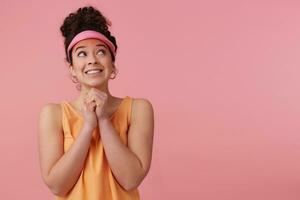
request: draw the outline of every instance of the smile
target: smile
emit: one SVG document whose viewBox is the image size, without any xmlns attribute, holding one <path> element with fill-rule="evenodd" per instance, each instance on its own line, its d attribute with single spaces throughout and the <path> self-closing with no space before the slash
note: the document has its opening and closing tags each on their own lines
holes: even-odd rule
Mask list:
<svg viewBox="0 0 300 200">
<path fill-rule="evenodd" d="M 84 73 L 89 75 L 92 74 L 99 74 L 104 71 L 101 69 L 90 69 L 92 70 L 88 70 Z"/>
</svg>

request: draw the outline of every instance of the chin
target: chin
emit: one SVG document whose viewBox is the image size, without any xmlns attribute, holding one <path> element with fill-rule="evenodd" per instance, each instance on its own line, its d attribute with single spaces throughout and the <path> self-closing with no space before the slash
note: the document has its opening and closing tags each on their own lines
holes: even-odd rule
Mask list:
<svg viewBox="0 0 300 200">
<path fill-rule="evenodd" d="M 90 81 L 86 84 L 84 84 L 88 87 L 101 87 L 105 85 L 106 83 L 106 82 L 102 80 L 96 81 L 97 80 L 93 81 Z"/>
</svg>

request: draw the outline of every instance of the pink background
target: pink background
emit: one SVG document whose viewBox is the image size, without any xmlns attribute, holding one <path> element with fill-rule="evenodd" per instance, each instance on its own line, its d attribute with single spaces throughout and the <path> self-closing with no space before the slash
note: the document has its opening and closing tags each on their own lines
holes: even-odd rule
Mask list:
<svg viewBox="0 0 300 200">
<path fill-rule="evenodd" d="M 63 41 L 59 30 L 64 18 L 70 13 L 87 4 L 95 6 L 103 12 L 112 22 L 111 32 L 116 36 L 119 49 L 116 62 L 119 72 L 117 78 L 110 83 L 111 94 L 121 97 L 126 95 L 149 99 L 155 108 L 155 133 L 152 166 L 148 175 L 140 187 L 141 196 L 143 200 L 166 199 L 178 200 L 185 199 L 228 200 L 293 200 L 300 199 L 300 125 L 299 121 L 300 111 L 300 20 L 300 1 L 268 1 L 212 0 L 208 1 L 186 0 L 119 1 L 115 0 L 103 1 L 76 1 L 72 0 L 56 1 L 22 1 L 2 0 L 0 10 L 0 45 L 1 68 L 0 79 L 1 94 L 0 115 L 1 131 L 0 148 L 0 189 L 1 199 L 52 200 L 54 196 L 42 181 L 38 162 L 37 141 L 38 116 L 41 106 L 50 102 L 58 102 L 64 99 L 71 100 L 79 94 L 70 79 L 64 61 Z"/>
</svg>

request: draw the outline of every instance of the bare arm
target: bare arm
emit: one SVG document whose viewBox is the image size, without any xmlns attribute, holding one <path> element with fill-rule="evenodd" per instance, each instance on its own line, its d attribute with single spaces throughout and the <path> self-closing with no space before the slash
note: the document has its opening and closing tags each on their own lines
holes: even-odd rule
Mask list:
<svg viewBox="0 0 300 200">
<path fill-rule="evenodd" d="M 42 176 L 44 181 L 50 189 L 55 195 L 63 196 L 67 194 L 77 181 L 83 168 L 84 164 L 89 148 L 92 135 L 92 128 L 86 125 L 84 125 L 76 139 L 68 151 L 64 153 L 64 142 L 61 119 L 61 107 L 57 104 L 48 104 L 41 108 L 39 126 L 39 159 Z"/>
<path fill-rule="evenodd" d="M 122 143 L 116 131 L 109 120 L 110 119 L 105 118 L 99 121 L 100 127 L 100 132 L 102 141 L 107 159 L 114 175 L 122 187 L 127 190 L 137 188 L 147 174 L 150 168 L 152 150 L 154 126 L 153 108 L 149 101 L 142 99 L 137 99 L 132 106 L 132 111 L 131 124 L 128 133 L 128 147 Z"/>
</svg>

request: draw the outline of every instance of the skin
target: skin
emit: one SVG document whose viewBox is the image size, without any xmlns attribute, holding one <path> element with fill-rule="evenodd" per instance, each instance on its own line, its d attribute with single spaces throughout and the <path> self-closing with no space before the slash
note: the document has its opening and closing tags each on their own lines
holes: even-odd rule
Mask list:
<svg viewBox="0 0 300 200">
<path fill-rule="evenodd" d="M 79 96 L 74 100 L 71 103 L 76 110 L 81 113 L 84 119 L 84 124 L 78 136 L 68 151 L 64 153 L 63 146 L 64 141 L 61 120 L 61 109 L 59 104 L 51 103 L 44 105 L 40 111 L 39 132 L 39 157 L 41 172 L 44 181 L 49 188 L 55 195 L 64 196 L 72 189 L 84 167 L 84 162 L 87 155 L 92 136 L 93 130 L 100 127 L 100 137 L 110 167 L 116 179 L 125 190 L 130 190 L 138 187 L 149 171 L 151 162 L 153 142 L 154 122 L 154 117 L 153 108 L 150 102 L 146 99 L 133 98 L 131 124 L 128 131 L 128 146 L 124 145 L 121 141 L 117 132 L 109 119 L 121 103 L 122 99 L 111 95 L 108 88 L 108 84 L 112 72 L 116 69 L 109 51 L 103 42 L 96 39 L 87 39 L 81 41 L 75 45 L 72 51 L 73 65 L 69 65 L 70 73 L 77 78 L 81 85 L 81 90 Z M 85 74 L 86 69 L 101 68 L 104 70 L 101 74 L 92 77 Z M 77 48 L 81 46 L 85 46 L 82 48 Z"/>
</svg>

